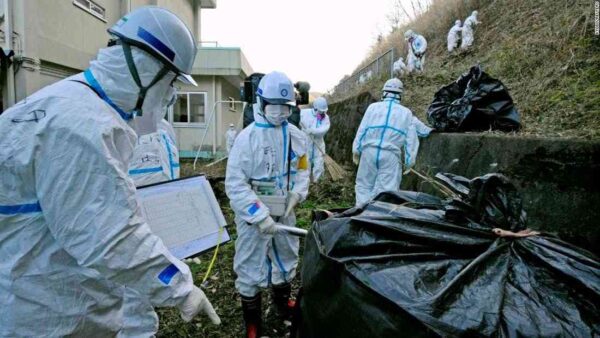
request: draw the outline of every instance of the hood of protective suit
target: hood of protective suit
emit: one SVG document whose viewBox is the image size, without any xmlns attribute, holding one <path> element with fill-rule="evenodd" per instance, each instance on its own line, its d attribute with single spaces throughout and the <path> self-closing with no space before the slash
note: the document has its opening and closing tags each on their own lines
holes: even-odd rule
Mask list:
<svg viewBox="0 0 600 338">
<path fill-rule="evenodd" d="M 96 60 L 91 61 L 90 70 L 108 97 L 121 109 L 126 112 L 131 112 L 135 107 L 140 89 L 136 84 L 127 65 L 122 46 L 118 45 L 100 49 Z M 165 114 L 167 106 L 174 94 L 174 90 L 171 85 L 176 76 L 173 72 L 169 72 L 164 77 L 149 89 L 145 97 L 142 107 L 143 114 L 128 121 L 129 125 L 137 132 L 139 136 L 156 132 L 158 124 Z M 142 85 L 146 87 L 163 67 L 162 63 L 144 51 L 132 46 L 132 54 Z"/>
</svg>

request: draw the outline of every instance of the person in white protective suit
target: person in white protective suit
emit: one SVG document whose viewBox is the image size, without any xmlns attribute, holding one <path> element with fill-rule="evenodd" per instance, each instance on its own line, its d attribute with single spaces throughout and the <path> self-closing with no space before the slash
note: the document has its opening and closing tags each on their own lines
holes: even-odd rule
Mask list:
<svg viewBox="0 0 600 338">
<path fill-rule="evenodd" d="M 236 137 L 237 136 L 237 132 L 234 124 L 230 124 L 229 127 L 229 128 L 226 133 L 226 140 L 227 154 L 230 154 L 232 148 Z"/>
<path fill-rule="evenodd" d="M 139 137 L 131 159 L 129 163 L 129 174 L 137 187 L 167 181 L 179 178 L 180 174 L 180 169 L 178 149 L 175 140 L 175 132 L 167 120 L 163 119 L 159 123 L 157 132 L 144 135 Z"/>
<path fill-rule="evenodd" d="M 358 165 L 358 169 L 355 186 L 356 200 L 356 206 L 360 206 L 369 201 L 381 192 L 398 190 L 401 182 L 402 174 L 402 162 L 407 169 L 414 165 L 419 145 L 418 137 L 427 137 L 432 130 L 414 116 L 410 110 L 400 104 L 404 86 L 400 80 L 395 78 L 387 81 L 383 88 L 382 101 L 371 104 L 366 111 L 359 127 L 353 143 L 353 162 Z"/>
<path fill-rule="evenodd" d="M 180 19 L 169 11 L 155 7 L 144 7 L 131 12 L 109 29 L 116 45 L 102 49 L 84 72 L 43 88 L 0 115 L 0 275 L 0 337 L 76 336 L 81 337 L 152 337 L 158 329 L 158 318 L 153 307 L 177 307 L 183 320 L 189 321 L 200 312 L 206 313 L 215 324 L 221 322 L 204 293 L 194 285 L 189 268 L 170 253 L 161 240 L 153 234 L 141 214 L 135 195 L 135 183 L 127 176 L 128 162 L 136 143 L 137 135 L 155 131 L 165 106 L 173 91 L 172 83 L 177 78 L 193 83 L 190 75 L 196 52 L 195 39 Z"/>
<path fill-rule="evenodd" d="M 456 20 L 454 25 L 449 31 L 447 37 L 447 46 L 448 52 L 453 52 L 456 47 L 458 46 L 458 42 L 461 37 L 460 36 L 462 30 L 462 26 L 461 20 Z"/>
<path fill-rule="evenodd" d="M 407 71 L 411 73 L 416 70 L 421 72 L 424 71 L 425 54 L 427 49 L 427 41 L 423 36 L 418 34 L 411 30 L 407 30 L 404 35 L 405 39 L 408 43 L 407 67 Z"/>
<path fill-rule="evenodd" d="M 404 62 L 404 58 L 402 57 L 401 56 L 398 60 L 393 63 L 393 72 L 394 76 L 398 77 L 402 76 L 406 74 L 408 70 L 406 65 Z"/>
<path fill-rule="evenodd" d="M 279 72 L 272 72 L 262 77 L 257 90 L 257 102 L 254 106 L 254 122 L 240 132 L 231 151 L 227 165 L 225 184 L 226 192 L 235 215 L 238 237 L 235 243 L 234 270 L 237 275 L 235 286 L 241 297 L 247 337 L 260 337 L 262 328 L 261 289 L 271 286 L 273 290 L 273 299 L 279 314 L 284 318 L 290 315 L 289 305 L 291 289 L 290 281 L 295 277 L 298 260 L 298 238 L 279 232 L 278 224 L 295 226 L 296 219 L 293 210 L 296 205 L 305 199 L 308 193 L 309 173 L 305 134 L 286 120 L 291 114 L 291 107 L 295 104 L 292 81 L 284 74 Z M 272 200 L 283 200 L 286 212 L 278 212 L 278 207 Z"/>
<path fill-rule="evenodd" d="M 301 112 L 301 124 L 302 130 L 308 135 L 308 148 L 309 160 L 312 176 L 312 182 L 317 182 L 324 173 L 324 154 L 326 150 L 324 138 L 330 127 L 330 122 L 328 114 L 327 116 L 328 107 L 326 99 L 323 97 L 318 97 L 313 104 L 313 109 L 303 109 Z"/>
<path fill-rule="evenodd" d="M 465 19 L 462 30 L 462 34 L 461 49 L 465 50 L 472 46 L 474 39 L 474 31 L 475 25 L 482 23 L 477 19 L 478 11 L 474 10 L 470 16 Z"/>
</svg>

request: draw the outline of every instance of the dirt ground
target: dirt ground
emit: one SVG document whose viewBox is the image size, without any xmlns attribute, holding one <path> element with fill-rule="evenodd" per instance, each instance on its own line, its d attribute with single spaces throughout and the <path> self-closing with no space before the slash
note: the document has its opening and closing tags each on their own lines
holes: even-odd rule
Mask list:
<svg viewBox="0 0 600 338">
<path fill-rule="evenodd" d="M 240 299 L 234 287 L 235 275 L 233 269 L 234 243 L 236 236 L 233 214 L 224 191 L 224 183 L 217 179 L 213 186 L 222 210 L 229 225 L 228 230 L 233 240 L 220 247 L 217 259 L 207 283 L 202 286 L 222 320 L 222 324 L 218 326 L 212 325 L 206 317 L 198 316 L 190 323 L 183 323 L 175 309 L 159 309 L 160 326 L 158 336 L 161 337 L 243 337 L 244 333 Z M 319 185 L 311 185 L 308 199 L 296 210 L 298 226 L 306 229 L 310 227 L 312 209 L 329 209 L 351 207 L 354 203 L 354 178 L 350 177 L 342 182 L 331 182 L 327 176 Z M 263 292 L 264 333 L 267 337 L 286 337 L 288 331 L 283 323 L 276 319 L 270 299 L 269 292 Z M 212 177 L 224 177 L 225 160 L 223 162 L 207 169 L 200 163 L 194 171 L 191 163 L 182 162 L 182 177 L 206 172 L 210 172 Z M 215 251 L 210 251 L 199 256 L 201 264 L 190 264 L 196 285 L 200 285 Z M 299 274 L 293 284 L 295 293 L 300 285 Z M 302 257 L 304 243 L 301 239 L 300 257 Z M 298 273 L 302 266 L 301 258 Z"/>
</svg>

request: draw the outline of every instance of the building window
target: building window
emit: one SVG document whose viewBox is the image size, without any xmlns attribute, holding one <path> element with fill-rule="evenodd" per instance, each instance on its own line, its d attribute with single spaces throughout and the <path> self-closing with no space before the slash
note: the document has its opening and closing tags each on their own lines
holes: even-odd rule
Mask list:
<svg viewBox="0 0 600 338">
<path fill-rule="evenodd" d="M 206 93 L 201 93 L 196 92 L 192 93 L 178 93 L 178 98 L 173 108 L 173 123 L 205 123 L 206 107 Z"/>
<path fill-rule="evenodd" d="M 233 112 L 237 112 L 236 111 L 235 99 L 232 97 L 230 97 L 228 98 L 229 102 L 229 111 Z"/>
<path fill-rule="evenodd" d="M 104 8 L 95 2 L 91 0 L 73 0 L 73 4 L 105 22 L 106 22 L 106 12 L 105 8 Z"/>
</svg>

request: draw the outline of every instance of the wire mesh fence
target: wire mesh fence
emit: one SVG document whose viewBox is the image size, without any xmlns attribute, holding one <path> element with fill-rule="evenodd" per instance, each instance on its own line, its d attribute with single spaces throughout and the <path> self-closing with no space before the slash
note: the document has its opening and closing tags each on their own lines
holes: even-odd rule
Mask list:
<svg viewBox="0 0 600 338">
<path fill-rule="evenodd" d="M 353 89 L 358 88 L 374 77 L 378 77 L 384 74 L 388 75 L 392 78 L 393 74 L 393 64 L 395 61 L 396 51 L 392 48 L 387 51 L 375 59 L 371 62 L 352 74 L 352 75 L 344 79 L 335 87 L 334 92 L 336 94 L 341 95 Z"/>
</svg>

